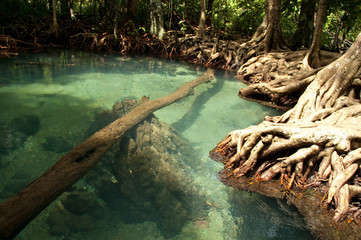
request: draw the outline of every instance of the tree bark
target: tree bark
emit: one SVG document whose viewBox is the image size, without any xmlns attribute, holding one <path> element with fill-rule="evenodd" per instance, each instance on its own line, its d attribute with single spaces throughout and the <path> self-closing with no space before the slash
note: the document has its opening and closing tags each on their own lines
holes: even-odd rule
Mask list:
<svg viewBox="0 0 361 240">
<path fill-rule="evenodd" d="M 293 48 L 298 49 L 296 48 L 304 47 L 309 48 L 311 45 L 312 41 L 312 37 L 314 29 L 314 17 L 316 6 L 316 0 L 302 0 L 301 4 L 301 8 L 298 23 L 298 27 L 294 37 L 293 44 Z"/>
<path fill-rule="evenodd" d="M 199 22 L 198 29 L 196 36 L 196 37 L 201 38 L 203 38 L 205 34 L 205 30 L 206 14 L 206 0 L 201 0 L 201 13 Z"/>
<path fill-rule="evenodd" d="M 66 154 L 54 165 L 50 168 L 41 176 L 30 184 L 17 194 L 0 204 L 0 239 L 4 240 L 13 238 L 35 217 L 46 207 L 58 197 L 68 188 L 88 172 L 101 158 L 113 144 L 116 140 L 123 136 L 127 131 L 144 119 L 153 112 L 183 98 L 191 93 L 193 88 L 201 84 L 210 80 L 213 76 L 213 70 L 208 70 L 206 73 L 194 80 L 185 84 L 176 91 L 169 95 L 155 100 L 145 100 L 136 108 L 123 117 L 115 121 L 93 135 Z"/>
<path fill-rule="evenodd" d="M 284 42 L 282 34 L 280 22 L 281 14 L 281 0 L 267 0 L 268 14 L 268 24 L 264 41 L 263 40 L 262 47 L 265 52 L 270 52 L 272 50 L 280 51 L 283 48 Z"/>
<path fill-rule="evenodd" d="M 321 38 L 323 27 L 324 21 L 326 16 L 327 4 L 327 0 L 320 0 L 318 6 L 318 8 L 316 18 L 316 24 L 311 47 L 308 53 L 305 58 L 304 63 L 304 68 L 309 69 L 313 69 L 317 68 L 321 66 L 320 55 L 320 48 Z"/>
<path fill-rule="evenodd" d="M 250 41 L 254 41 L 258 42 L 262 39 L 263 39 L 265 31 L 266 31 L 269 21 L 268 11 L 268 7 L 266 7 L 265 12 L 265 16 L 264 14 L 263 20 L 259 26 L 258 27 L 255 33 L 252 37 L 252 40 Z"/>
<path fill-rule="evenodd" d="M 245 43 L 241 44 L 241 50 L 245 49 L 247 54 L 244 54 L 244 60 L 247 60 L 253 57 L 258 55 L 263 52 L 267 53 L 273 51 L 279 51 L 283 49 L 286 49 L 283 37 L 280 23 L 281 11 L 281 0 L 267 0 L 266 5 L 265 14 L 262 22 L 256 31 L 251 40 Z"/>
<path fill-rule="evenodd" d="M 119 18 L 118 20 L 119 13 L 118 11 L 119 5 L 117 0 L 114 4 L 114 20 L 113 18 L 114 23 L 113 30 L 114 40 L 114 44 L 117 46 L 119 42 L 118 31 L 118 24 Z"/>
<path fill-rule="evenodd" d="M 163 17 L 161 2 L 160 0 L 150 0 L 150 33 L 157 35 L 158 38 L 161 39 L 163 38 L 165 32 L 164 28 Z"/>
<path fill-rule="evenodd" d="M 127 0 L 127 16 L 130 20 L 134 21 L 135 19 L 137 7 L 137 0 Z"/>
<path fill-rule="evenodd" d="M 57 19 L 57 0 L 52 0 L 52 6 L 53 22 L 51 31 L 55 33 L 56 38 L 57 38 L 59 37 L 59 33 L 60 31 Z"/>
<path fill-rule="evenodd" d="M 213 4 L 214 0 L 208 0 L 207 7 L 206 21 L 206 25 L 208 26 L 212 26 L 213 12 Z"/>
</svg>

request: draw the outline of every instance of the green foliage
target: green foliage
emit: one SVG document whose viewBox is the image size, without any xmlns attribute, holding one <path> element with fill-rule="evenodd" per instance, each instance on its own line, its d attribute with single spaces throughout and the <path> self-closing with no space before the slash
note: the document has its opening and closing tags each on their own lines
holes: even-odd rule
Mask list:
<svg viewBox="0 0 361 240">
<path fill-rule="evenodd" d="M 179 30 L 194 33 L 192 27 L 198 25 L 200 14 L 200 0 L 195 1 L 193 0 L 168 0 L 166 1 L 162 1 L 163 15 L 164 22 L 166 30 Z"/>
<path fill-rule="evenodd" d="M 135 18 L 135 25 L 138 26 L 146 26 L 147 29 L 149 29 L 150 22 L 149 21 L 150 17 L 149 4 L 149 0 L 138 0 L 137 7 L 137 12 Z"/>
<path fill-rule="evenodd" d="M 0 0 L 0 26 L 12 25 L 14 22 L 14 20 L 19 20 L 26 21 L 29 19 L 41 19 L 46 16 L 47 16 L 49 12 L 47 4 L 49 2 L 45 0 L 27 1 L 29 0 Z"/>
<path fill-rule="evenodd" d="M 108 0 L 104 1 L 94 0 L 72 0 L 71 3 L 76 16 L 87 15 L 87 23 L 99 26 L 99 31 L 111 31 L 113 27 L 115 14 L 119 15 L 119 22 L 124 24 L 119 27 L 129 34 L 134 35 L 149 29 L 150 23 L 149 17 L 150 11 L 149 0 L 137 0 L 137 11 L 134 19 L 132 19 L 132 27 L 127 26 L 124 22 L 126 22 L 127 0 Z M 221 36 L 224 38 L 230 38 L 233 36 L 249 37 L 254 33 L 261 22 L 265 13 L 266 0 L 214 0 L 212 14 L 213 31 L 222 32 Z M 342 40 L 347 39 L 353 41 L 361 30 L 361 0 L 329 0 L 328 11 L 328 17 L 325 24 L 324 31 L 328 34 L 324 34 L 324 42 L 329 44 L 337 36 Z M 20 22 L 27 22 L 29 18 L 33 22 L 51 16 L 51 1 L 47 0 L 0 0 L 0 31 L 4 32 L 7 26 L 14 25 L 15 23 L 14 19 Z M 193 33 L 195 28 L 198 24 L 200 15 L 200 0 L 162 0 L 163 17 L 166 30 L 175 29 Z M 281 25 L 285 39 L 291 40 L 297 28 L 298 18 L 300 10 L 301 0 L 282 0 Z M 68 14 L 70 2 L 65 0 L 58 0 L 58 11 L 59 17 L 69 18 Z"/>
<path fill-rule="evenodd" d="M 180 27 L 181 32 L 182 31 L 187 31 L 189 28 L 189 26 L 187 25 L 185 20 L 182 20 L 178 23 Z"/>
<path fill-rule="evenodd" d="M 146 28 L 141 26 L 141 27 L 136 28 L 134 22 L 132 20 L 128 20 L 125 24 L 124 22 L 123 30 L 124 29 L 126 34 L 131 36 L 135 36 L 141 34 L 139 33 L 144 33 L 146 32 Z"/>
<path fill-rule="evenodd" d="M 361 30 L 361 0 L 346 0 L 342 1 L 338 0 L 330 0 L 328 8 L 328 16 L 325 22 L 322 38 L 322 44 L 331 50 L 347 49 L 351 43 L 354 41 Z"/>
<path fill-rule="evenodd" d="M 297 29 L 298 21 L 300 11 L 301 1 L 303 0 L 294 0 L 292 1 L 282 0 L 281 11 L 281 27 L 283 34 L 284 38 L 288 41 L 292 41 L 292 39 Z"/>
<path fill-rule="evenodd" d="M 324 30 L 330 32 L 335 32 L 339 31 L 341 33 L 338 35 L 353 41 L 354 41 L 358 34 L 361 30 L 361 0 L 342 0 L 344 1 L 336 0 L 330 0 L 329 9 L 329 15 L 327 21 L 326 21 Z"/>
<path fill-rule="evenodd" d="M 215 28 L 222 30 L 226 32 L 226 34 L 241 34 L 250 36 L 255 32 L 258 26 L 259 26 L 263 19 L 265 7 L 265 1 L 255 0 L 257 1 L 237 0 L 220 0 L 214 2 L 213 9 L 213 23 Z"/>
</svg>

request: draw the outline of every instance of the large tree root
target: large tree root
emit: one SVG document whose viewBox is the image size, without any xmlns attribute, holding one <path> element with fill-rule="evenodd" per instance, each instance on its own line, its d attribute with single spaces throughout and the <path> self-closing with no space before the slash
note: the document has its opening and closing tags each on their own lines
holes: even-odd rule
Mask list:
<svg viewBox="0 0 361 240">
<path fill-rule="evenodd" d="M 308 51 L 303 50 L 301 51 L 292 52 L 270 53 L 254 57 L 248 60 L 238 71 L 237 78 L 250 85 L 248 87 L 244 88 L 239 91 L 239 96 L 246 99 L 257 101 L 265 105 L 271 106 L 283 109 L 293 107 L 308 85 L 314 80 L 316 75 L 322 68 L 322 67 L 311 71 L 303 70 L 303 60 L 307 52 Z M 321 56 L 323 66 L 328 64 L 338 58 L 339 54 L 322 51 Z"/>
<path fill-rule="evenodd" d="M 361 68 L 361 59 L 359 53 L 361 49 L 361 33 L 347 53 L 321 70 L 316 70 L 304 76 L 313 78 L 311 83 L 304 83 L 307 87 L 295 106 L 280 117 L 268 117 L 257 126 L 252 126 L 243 130 L 235 130 L 216 146 L 216 151 L 224 156 L 225 168 L 232 170 L 232 175 L 239 177 L 244 175 L 253 177 L 258 181 L 268 181 L 278 178 L 288 191 L 293 187 L 304 189 L 312 186 L 327 192 L 324 202 L 335 209 L 334 220 L 338 221 L 347 217 L 360 221 L 361 208 L 359 203 L 361 199 L 360 189 L 361 131 L 359 123 L 361 119 L 361 112 L 359 79 Z M 274 94 L 282 93 L 281 89 L 266 83 L 258 85 L 252 89 L 262 89 Z M 297 84 L 292 81 L 291 86 Z"/>
<path fill-rule="evenodd" d="M 5 240 L 15 237 L 17 233 L 31 221 L 35 216 L 52 202 L 68 188 L 88 172 L 101 158 L 113 144 L 116 140 L 123 136 L 127 131 L 151 114 L 153 112 L 161 108 L 169 105 L 177 101 L 190 94 L 195 87 L 210 80 L 213 76 L 213 70 L 208 70 L 205 74 L 192 81 L 185 84 L 176 91 L 169 95 L 158 99 L 152 100 L 143 99 L 140 105 L 123 117 L 118 119 L 93 135 L 66 154 L 54 165 L 50 168 L 41 176 L 30 184 L 17 194 L 0 204 L 0 238 Z"/>
<path fill-rule="evenodd" d="M 357 124 L 361 119 L 361 105 L 356 107 L 344 108 L 331 114 L 328 118 L 333 118 L 340 114 L 347 118 L 339 124 L 324 124 L 320 122 L 306 122 L 300 121 L 296 123 L 277 123 L 265 121 L 259 125 L 250 127 L 246 129 L 233 131 L 222 141 L 218 144 L 216 150 L 226 157 L 225 168 L 232 169 L 232 174 L 238 177 L 245 175 L 251 175 L 258 181 L 268 181 L 275 178 L 279 178 L 286 188 L 290 190 L 293 186 L 303 189 L 313 186 L 323 186 L 328 189 L 326 203 L 336 207 L 334 220 L 344 219 L 347 215 L 351 218 L 356 218 L 355 214 L 361 209 L 358 203 L 361 198 L 361 189 L 359 172 L 361 156 L 361 129 Z M 346 111 L 352 108 L 351 112 Z M 324 113 L 314 113 L 319 115 Z"/>
</svg>

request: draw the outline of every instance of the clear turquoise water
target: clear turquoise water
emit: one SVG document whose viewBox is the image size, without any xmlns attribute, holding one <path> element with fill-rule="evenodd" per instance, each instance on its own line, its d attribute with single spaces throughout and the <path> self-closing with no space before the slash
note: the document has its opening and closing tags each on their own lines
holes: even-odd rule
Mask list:
<svg viewBox="0 0 361 240">
<path fill-rule="evenodd" d="M 114 103 L 127 98 L 136 99 L 146 96 L 155 99 L 168 94 L 205 71 L 202 67 L 149 57 L 125 57 L 115 54 L 101 55 L 72 51 L 54 51 L 47 53 L 22 55 L 11 59 L 0 59 L 0 126 L 5 126 L 15 118 L 25 115 L 37 116 L 40 120 L 40 127 L 36 134 L 27 137 L 24 143 L 10 152 L 0 154 L 0 201 L 6 199 L 27 183 L 37 177 L 60 158 L 62 153 L 43 148 L 48 136 L 60 136 L 71 145 L 75 145 L 85 139 L 85 133 L 94 119 L 96 114 L 105 109 L 111 109 Z M 169 124 L 190 141 L 199 159 L 192 159 L 201 167 L 189 174 L 194 184 L 205 193 L 208 205 L 207 216 L 200 219 L 189 219 L 179 231 L 170 235 L 159 230 L 155 217 L 149 216 L 147 221 L 134 223 L 124 222 L 121 212 L 111 213 L 112 217 L 103 218 L 92 230 L 75 230 L 62 234 L 50 235 L 47 219 L 53 208 L 59 207 L 59 201 L 55 201 L 18 235 L 17 239 L 215 239 L 313 239 L 304 227 L 304 221 L 295 208 L 282 201 L 240 191 L 224 186 L 216 176 L 222 165 L 209 159 L 208 152 L 224 137 L 232 130 L 245 128 L 258 123 L 267 115 L 275 115 L 280 113 L 260 105 L 239 99 L 237 92 L 243 85 L 234 79 L 234 73 L 217 71 L 216 78 L 211 82 L 197 87 L 194 94 L 154 113 L 160 120 Z M 97 191 L 82 178 L 76 185 L 90 191 Z"/>
</svg>

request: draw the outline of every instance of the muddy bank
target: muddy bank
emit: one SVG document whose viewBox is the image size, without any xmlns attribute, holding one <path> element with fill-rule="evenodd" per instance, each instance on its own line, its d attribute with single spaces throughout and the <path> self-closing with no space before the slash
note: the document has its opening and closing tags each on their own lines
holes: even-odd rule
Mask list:
<svg viewBox="0 0 361 240">
<path fill-rule="evenodd" d="M 305 218 L 309 229 L 314 236 L 319 239 L 329 240 L 336 239 L 360 239 L 361 230 L 357 223 L 348 219 L 338 222 L 333 222 L 334 210 L 326 207 L 322 202 L 323 199 L 327 193 L 317 188 L 309 188 L 304 190 L 292 188 L 292 190 L 286 190 L 279 180 L 272 180 L 265 182 L 259 182 L 254 179 L 245 176 L 239 177 L 235 177 L 231 170 L 225 168 L 219 171 L 219 177 L 220 181 L 229 186 L 243 191 L 254 192 L 270 197 L 284 199 L 289 203 L 294 205 Z M 211 158 L 216 161 L 222 162 L 224 157 L 213 150 L 209 152 Z"/>
</svg>

